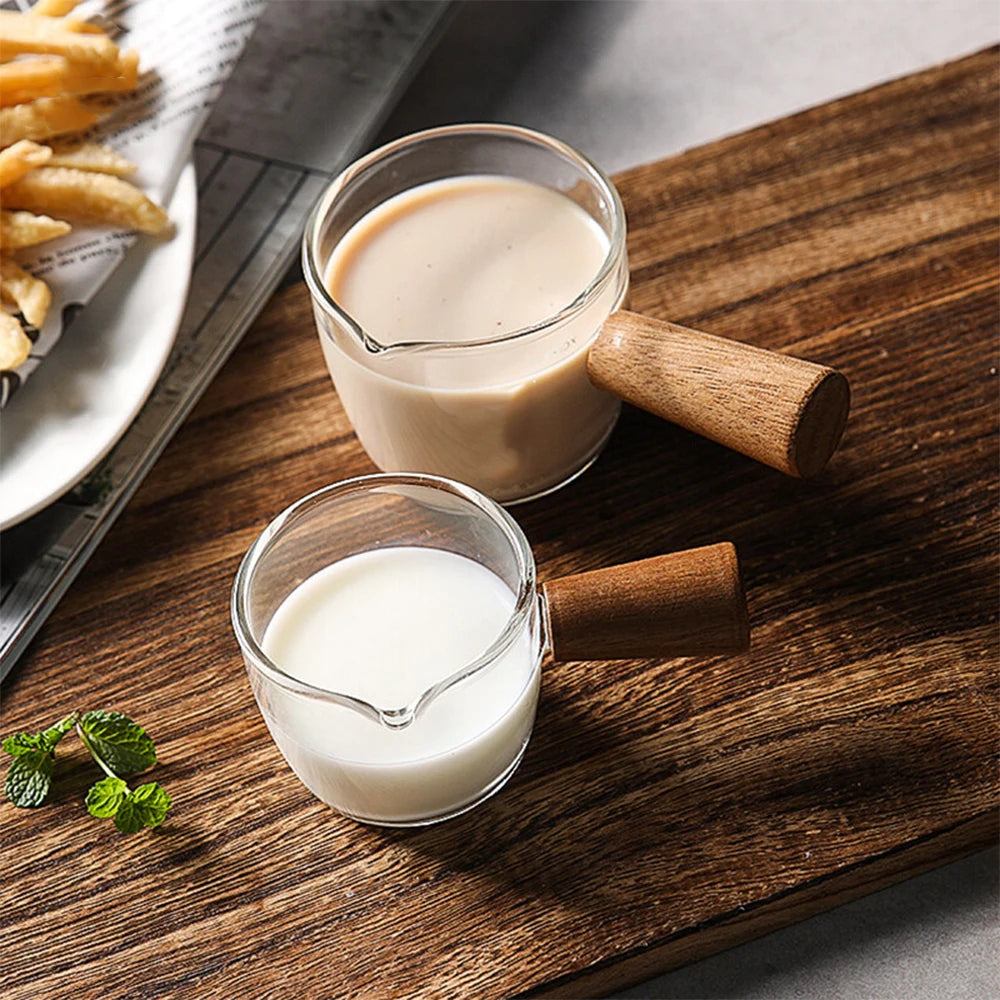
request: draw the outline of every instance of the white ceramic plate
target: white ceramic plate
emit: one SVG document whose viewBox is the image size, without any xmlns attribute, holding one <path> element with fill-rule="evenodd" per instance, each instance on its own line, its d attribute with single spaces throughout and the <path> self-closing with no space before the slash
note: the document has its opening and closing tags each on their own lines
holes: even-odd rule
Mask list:
<svg viewBox="0 0 1000 1000">
<path fill-rule="evenodd" d="M 0 445 L 0 529 L 7 528 L 45 507 L 83 479 L 105 456 L 129 426 L 159 378 L 173 345 L 185 304 L 191 274 L 196 231 L 197 193 L 194 166 L 190 162 L 182 172 L 168 210 L 177 232 L 167 241 L 140 239 L 87 307 L 83 309 L 48 357 L 2 411 L 2 441 Z"/>
</svg>

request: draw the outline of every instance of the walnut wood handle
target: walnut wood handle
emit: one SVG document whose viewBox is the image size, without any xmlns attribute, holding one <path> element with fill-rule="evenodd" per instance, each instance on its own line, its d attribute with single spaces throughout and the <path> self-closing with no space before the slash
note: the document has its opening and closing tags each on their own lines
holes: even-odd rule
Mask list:
<svg viewBox="0 0 1000 1000">
<path fill-rule="evenodd" d="M 588 356 L 588 373 L 594 384 L 639 407 L 793 476 L 805 478 L 820 472 L 837 447 L 846 423 L 851 395 L 847 379 L 836 370 L 799 359 L 622 310 L 613 314 L 605 323 Z"/>
<path fill-rule="evenodd" d="M 749 628 L 746 604 L 735 547 L 726 542 L 551 580 L 543 585 L 553 656 L 555 660 L 580 660 L 703 656 L 741 652 L 749 647 Z"/>
</svg>

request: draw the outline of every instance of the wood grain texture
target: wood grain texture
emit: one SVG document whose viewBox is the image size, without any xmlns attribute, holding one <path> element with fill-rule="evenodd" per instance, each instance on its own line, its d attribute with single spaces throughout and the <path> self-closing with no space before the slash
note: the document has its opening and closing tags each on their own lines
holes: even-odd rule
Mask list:
<svg viewBox="0 0 1000 1000">
<path fill-rule="evenodd" d="M 628 407 L 604 455 L 576 484 L 515 512 L 533 544 L 542 580 L 729 538 L 739 548 L 755 640 L 750 653 L 727 659 L 548 664 L 535 734 L 521 768 L 499 796 L 458 820 L 422 831 L 378 832 L 336 817 L 292 779 L 257 713 L 228 621 L 228 593 L 240 557 L 267 520 L 291 500 L 327 482 L 370 470 L 327 380 L 303 287 L 281 291 L 248 335 L 8 681 L 4 691 L 3 730 L 39 727 L 73 707 L 113 707 L 137 716 L 157 739 L 161 762 L 153 773 L 175 798 L 163 827 L 128 839 L 85 815 L 81 797 L 96 774 L 77 745 L 60 758 L 55 802 L 29 813 L 0 803 L 5 871 L 0 901 L 5 997 L 147 998 L 591 996 L 738 942 L 989 843 L 998 834 L 996 545 L 998 60 L 993 49 L 624 174 L 617 179 L 630 217 L 632 309 L 841 368 L 854 386 L 853 412 L 842 446 L 821 476 L 803 483 Z"/>
<path fill-rule="evenodd" d="M 844 375 L 830 368 L 729 338 L 716 336 L 622 309 L 608 318 L 588 356 L 588 375 L 596 385 L 645 410 L 795 477 L 808 478 L 820 472 L 834 453 L 848 420 L 850 387 Z"/>
<path fill-rule="evenodd" d="M 745 652 L 749 645 L 748 614 L 737 554 L 731 542 L 717 543 L 548 580 L 543 585 L 552 659 L 560 661 L 608 659 L 703 657 Z"/>
</svg>

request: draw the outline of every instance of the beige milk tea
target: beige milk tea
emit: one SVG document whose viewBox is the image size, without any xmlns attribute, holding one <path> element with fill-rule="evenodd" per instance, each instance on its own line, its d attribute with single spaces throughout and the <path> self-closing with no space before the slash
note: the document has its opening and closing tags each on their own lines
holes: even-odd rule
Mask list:
<svg viewBox="0 0 1000 1000">
<path fill-rule="evenodd" d="M 376 346 L 370 350 L 357 336 L 321 337 L 325 357 L 343 404 L 365 449 L 382 470 L 431 472 L 462 481 L 502 501 L 527 498 L 560 485 L 594 459 L 614 427 L 619 401 L 590 384 L 586 371 L 586 355 L 604 319 L 621 304 L 625 282 L 595 283 L 609 253 L 609 237 L 587 211 L 566 195 L 529 181 L 481 174 L 434 181 L 400 193 L 370 211 L 349 229 L 330 256 L 325 281 L 332 297 Z"/>
</svg>

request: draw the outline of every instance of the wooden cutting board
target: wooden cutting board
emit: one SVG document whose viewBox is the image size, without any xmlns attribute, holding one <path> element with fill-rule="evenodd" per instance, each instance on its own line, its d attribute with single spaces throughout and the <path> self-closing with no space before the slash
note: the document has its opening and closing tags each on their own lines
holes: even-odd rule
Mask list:
<svg viewBox="0 0 1000 1000">
<path fill-rule="evenodd" d="M 546 668 L 536 732 L 522 766 L 502 794 L 466 816 L 429 830 L 382 832 L 344 820 L 310 797 L 285 767 L 257 713 L 228 620 L 229 589 L 240 557 L 267 520 L 293 499 L 324 483 L 371 470 L 327 381 L 304 287 L 290 286 L 274 298 L 14 673 L 4 695 L 4 732 L 43 727 L 71 708 L 112 707 L 136 716 L 156 737 L 162 760 L 153 773 L 175 798 L 167 823 L 131 838 L 86 815 L 81 799 L 97 771 L 68 739 L 53 803 L 29 813 L 2 803 L 5 866 L 1 903 L 5 997 L 413 997 L 594 996 L 761 934 L 990 843 L 998 834 L 996 552 L 998 55 L 992 49 L 619 176 L 629 217 L 634 309 L 838 366 L 852 378 L 855 405 L 842 449 L 819 479 L 802 483 L 629 409 L 599 463 L 569 489 L 515 511 L 534 546 L 542 578 L 729 538 L 741 552 L 755 638 L 751 653 L 728 660 L 565 664 Z"/>
</svg>

